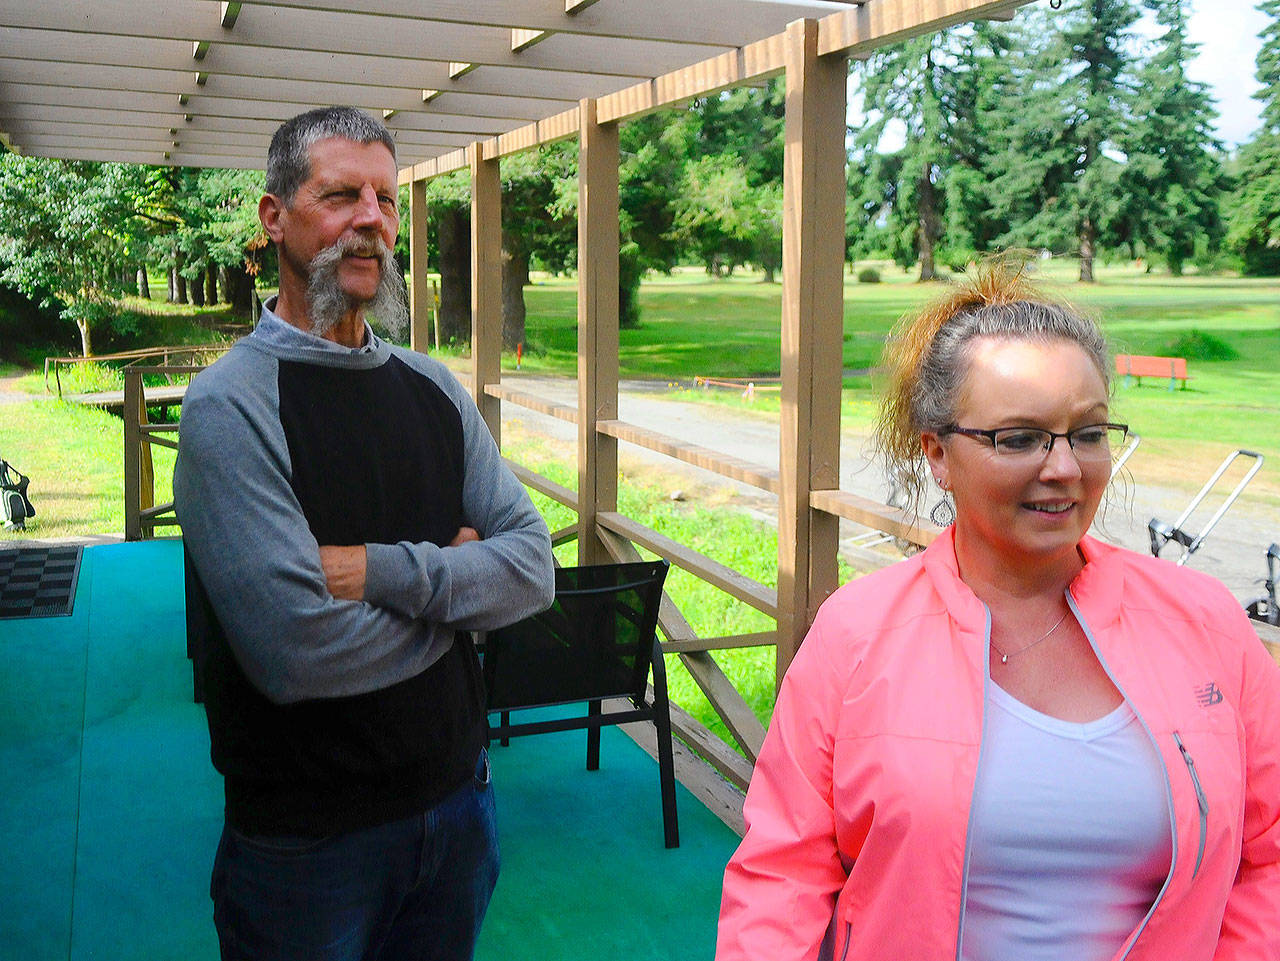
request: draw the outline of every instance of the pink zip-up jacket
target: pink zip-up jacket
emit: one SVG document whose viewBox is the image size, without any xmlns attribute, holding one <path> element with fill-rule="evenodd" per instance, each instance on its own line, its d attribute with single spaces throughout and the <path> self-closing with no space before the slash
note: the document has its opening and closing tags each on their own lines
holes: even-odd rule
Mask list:
<svg viewBox="0 0 1280 961">
<path fill-rule="evenodd" d="M 839 961 L 943 961 L 959 957 L 971 798 L 981 751 L 989 617 L 986 607 L 959 578 L 950 532 L 918 556 L 850 583 L 827 600 L 785 678 L 746 801 L 747 832 L 725 873 L 716 961 L 827 959 Z M 1238 603 L 1222 585 L 1205 575 L 1085 538 L 1080 546 L 1087 564 L 1069 587 L 1068 601 L 1105 668 L 1157 746 L 1165 770 L 1173 846 L 1172 868 L 1153 906 L 1115 956 L 1138 961 L 1280 959 L 1280 674 Z"/>
</svg>

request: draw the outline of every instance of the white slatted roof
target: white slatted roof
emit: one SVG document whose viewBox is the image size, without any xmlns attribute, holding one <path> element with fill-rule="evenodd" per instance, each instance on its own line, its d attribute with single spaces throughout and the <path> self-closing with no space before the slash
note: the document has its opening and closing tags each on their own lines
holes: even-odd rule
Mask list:
<svg viewBox="0 0 1280 961">
<path fill-rule="evenodd" d="M 769 41 L 794 20 L 809 17 L 824 21 L 827 49 L 860 52 L 906 34 L 980 16 L 999 16 L 1026 0 L 361 0 L 243 0 L 0 0 L 0 134 L 12 148 L 29 155 L 193 166 L 262 167 L 271 133 L 287 117 L 315 106 L 347 102 L 384 118 L 397 137 L 400 163 L 406 169 L 499 137 L 508 145 L 546 139 L 537 123 L 564 116 L 583 98 L 612 96 L 615 118 L 779 69 Z"/>
</svg>

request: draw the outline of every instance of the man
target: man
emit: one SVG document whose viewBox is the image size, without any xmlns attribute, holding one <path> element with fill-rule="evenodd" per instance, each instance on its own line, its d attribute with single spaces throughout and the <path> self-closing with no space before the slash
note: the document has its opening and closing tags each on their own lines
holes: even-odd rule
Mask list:
<svg viewBox="0 0 1280 961">
<path fill-rule="evenodd" d="M 494 810 L 484 743 L 483 695 L 473 646 L 464 631 L 502 626 L 549 606 L 554 590 L 548 531 L 520 484 L 505 466 L 474 404 L 441 364 L 378 339 L 365 320 L 370 314 L 393 329 L 407 321 L 403 284 L 391 253 L 398 227 L 395 144 L 385 127 L 353 108 L 326 108 L 291 118 L 273 136 L 259 216 L 279 255 L 280 294 L 266 303 L 255 331 L 193 382 L 186 396 L 174 486 L 188 555 L 214 622 L 205 643 L 204 685 L 214 764 L 225 777 L 225 823 L 212 874 L 214 914 L 224 959 L 469 959 L 498 871 Z"/>
</svg>

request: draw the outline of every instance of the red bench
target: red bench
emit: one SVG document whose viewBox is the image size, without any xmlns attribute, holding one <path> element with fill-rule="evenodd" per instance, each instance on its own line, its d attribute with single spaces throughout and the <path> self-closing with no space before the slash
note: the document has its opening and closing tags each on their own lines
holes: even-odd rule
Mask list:
<svg viewBox="0 0 1280 961">
<path fill-rule="evenodd" d="M 1169 389 L 1174 390 L 1175 382 L 1179 381 L 1184 389 L 1188 378 L 1186 359 L 1170 357 L 1118 354 L 1115 357 L 1116 373 L 1125 377 L 1127 383 L 1130 378 L 1136 378 L 1140 386 L 1142 377 L 1154 377 L 1167 378 L 1169 382 Z"/>
</svg>

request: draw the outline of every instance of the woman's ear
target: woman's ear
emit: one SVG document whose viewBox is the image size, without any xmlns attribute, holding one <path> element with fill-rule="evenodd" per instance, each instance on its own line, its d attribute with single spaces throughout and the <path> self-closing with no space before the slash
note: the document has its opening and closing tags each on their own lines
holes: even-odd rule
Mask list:
<svg viewBox="0 0 1280 961">
<path fill-rule="evenodd" d="M 934 432 L 921 432 L 921 447 L 932 474 L 939 487 L 945 490 L 950 488 L 949 475 L 949 469 L 947 464 L 946 449 L 939 435 Z"/>
</svg>

